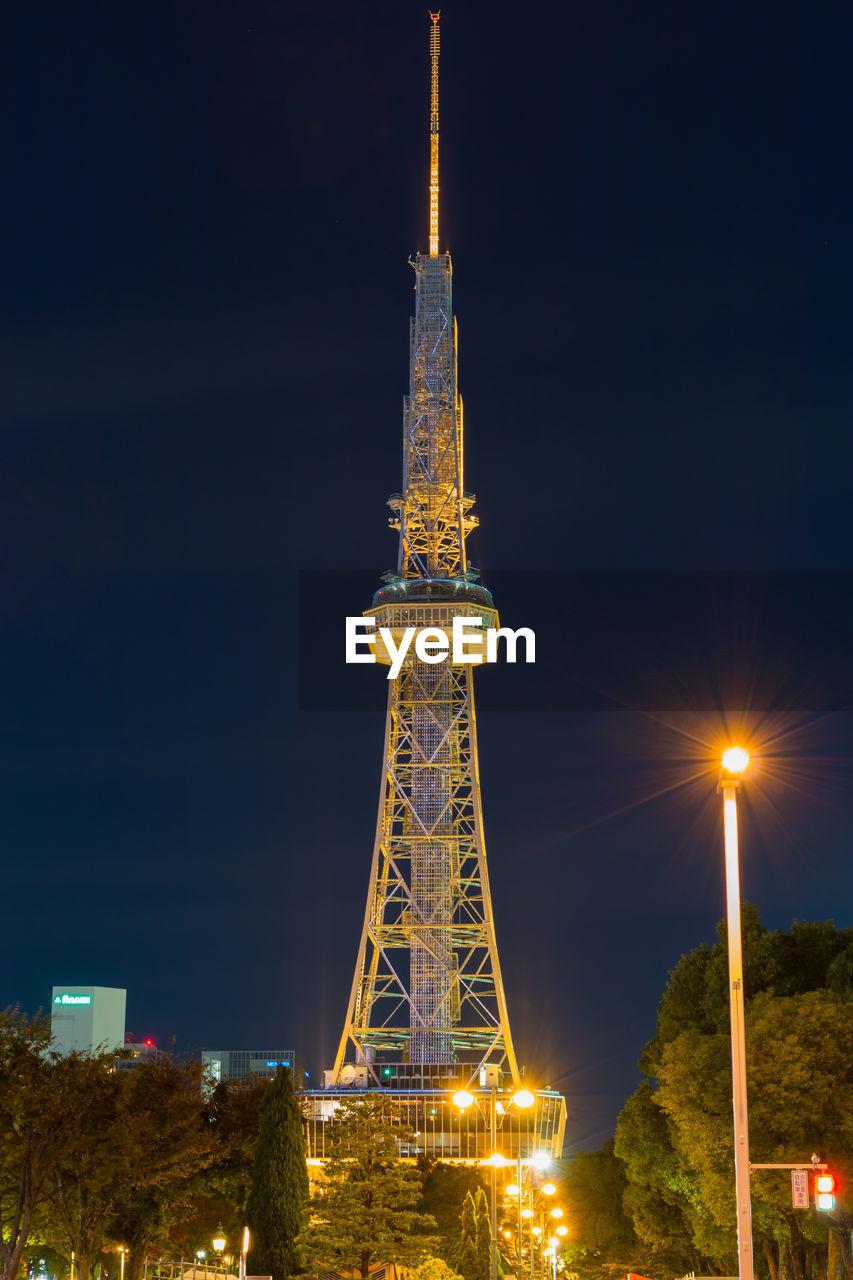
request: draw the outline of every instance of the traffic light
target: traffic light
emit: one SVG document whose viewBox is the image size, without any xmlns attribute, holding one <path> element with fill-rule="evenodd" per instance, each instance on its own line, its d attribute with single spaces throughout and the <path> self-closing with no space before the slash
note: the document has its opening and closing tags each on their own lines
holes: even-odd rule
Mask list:
<svg viewBox="0 0 853 1280">
<path fill-rule="evenodd" d="M 817 1209 L 823 1211 L 832 1211 L 835 1207 L 835 1197 L 836 1181 L 835 1176 L 829 1173 L 820 1173 L 815 1176 L 814 1186 L 815 1194 L 815 1201 Z"/>
</svg>

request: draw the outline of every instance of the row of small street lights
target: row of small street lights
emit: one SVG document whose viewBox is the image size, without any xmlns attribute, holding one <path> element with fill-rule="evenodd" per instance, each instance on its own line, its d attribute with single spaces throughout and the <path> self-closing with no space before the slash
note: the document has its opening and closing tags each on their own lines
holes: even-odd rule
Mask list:
<svg viewBox="0 0 853 1280">
<path fill-rule="evenodd" d="M 530 1275 L 532 1280 L 534 1275 L 534 1247 L 536 1240 L 544 1234 L 546 1224 L 554 1230 L 548 1238 L 548 1246 L 541 1255 L 550 1259 L 552 1276 L 556 1278 L 558 1245 L 568 1233 L 568 1228 L 560 1220 L 564 1215 L 563 1209 L 555 1205 L 546 1210 L 543 1205 L 542 1197 L 553 1197 L 558 1189 L 553 1182 L 548 1181 L 538 1188 L 538 1207 L 539 1225 L 533 1225 L 533 1220 L 536 1215 L 534 1208 L 534 1188 L 532 1184 L 528 1187 L 528 1205 L 524 1207 L 524 1191 L 523 1180 L 506 1186 L 507 1196 L 518 1201 L 517 1249 L 519 1277 L 522 1269 L 523 1245 L 523 1222 L 528 1220 L 530 1227 Z M 533 1158 L 530 1167 L 540 1168 L 549 1161 L 546 1155 Z M 505 1231 L 505 1236 L 510 1237 L 511 1233 Z"/>
<path fill-rule="evenodd" d="M 534 1217 L 532 1174 L 534 1168 L 543 1169 L 549 1162 L 549 1157 L 543 1152 L 524 1161 L 520 1155 L 520 1134 L 517 1159 L 517 1181 L 505 1187 L 507 1196 L 518 1201 L 517 1251 L 518 1257 L 518 1280 L 522 1278 L 523 1223 L 530 1220 L 530 1280 L 534 1280 L 534 1258 L 536 1238 L 543 1234 L 545 1219 L 561 1219 L 564 1211 L 555 1205 L 547 1214 L 540 1208 L 538 1226 L 531 1224 Z M 497 1151 L 497 1125 L 498 1103 L 496 1087 L 492 1087 L 489 1094 L 489 1116 L 492 1155 L 480 1163 L 491 1167 L 491 1203 L 490 1207 L 491 1247 L 490 1271 L 492 1280 L 497 1278 L 497 1169 L 514 1163 Z M 513 1106 L 520 1110 L 526 1110 L 535 1105 L 535 1096 L 529 1089 L 520 1089 L 508 1098 L 501 1098 L 502 1115 L 508 1107 Z M 560 1222 L 542 1255 L 550 1258 L 552 1275 L 556 1277 L 557 1249 L 561 1239 L 567 1235 L 569 1229 Z M 472 1106 L 479 1106 L 479 1102 L 466 1088 L 453 1094 L 453 1102 L 463 1113 Z M 547 1181 L 538 1190 L 539 1198 L 556 1194 L 556 1185 Z M 531 1180 L 528 1189 L 528 1206 L 524 1207 L 524 1164 L 531 1173 Z M 511 1238 L 511 1232 L 504 1232 L 506 1238 Z"/>
</svg>

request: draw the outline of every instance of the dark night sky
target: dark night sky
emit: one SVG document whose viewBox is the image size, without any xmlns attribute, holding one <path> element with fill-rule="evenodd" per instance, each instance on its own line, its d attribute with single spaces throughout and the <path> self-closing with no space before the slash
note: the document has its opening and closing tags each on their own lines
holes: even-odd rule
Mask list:
<svg viewBox="0 0 853 1280">
<path fill-rule="evenodd" d="M 425 246 L 427 5 L 252 2 L 16 5 L 4 25 L 0 493 L 5 928 L 0 936 L 0 1004 L 46 1005 L 54 981 L 126 986 L 129 1030 L 188 1047 L 297 1047 L 315 1075 L 328 1065 L 343 1021 L 367 883 L 379 778 L 384 685 L 374 680 L 376 711 L 345 710 L 348 682 L 364 672 L 343 666 L 343 618 L 370 598 L 335 601 L 342 637 L 319 712 L 297 697 L 298 572 L 340 568 L 378 575 L 395 560 L 384 499 L 400 485 L 400 401 L 407 384 L 412 251 Z M 497 927 L 517 1050 L 532 1079 L 559 1084 L 569 1099 L 568 1150 L 599 1145 L 633 1084 L 669 967 L 713 932 L 724 910 L 720 819 L 711 748 L 722 742 L 729 677 L 762 694 L 735 705 L 764 760 L 743 804 L 742 881 L 768 926 L 787 927 L 795 916 L 853 925 L 850 687 L 832 664 L 852 648 L 849 579 L 851 563 L 851 14 L 845 4 L 617 2 L 528 8 L 469 0 L 445 6 L 442 19 L 442 241 L 453 251 L 466 415 L 466 485 L 478 493 L 482 527 L 469 546 L 488 586 L 504 571 L 537 570 L 538 678 L 573 679 L 572 638 L 602 639 L 613 666 L 596 677 L 613 710 L 533 699 L 535 711 L 484 702 L 480 722 L 483 797 Z M 792 636 L 765 624 L 767 574 L 756 572 L 723 650 L 678 640 L 678 679 L 666 651 L 679 629 L 680 587 L 642 641 L 593 608 L 571 609 L 571 572 L 623 589 L 627 571 L 797 570 Z M 525 624 L 508 591 L 496 600 L 507 623 Z"/>
</svg>

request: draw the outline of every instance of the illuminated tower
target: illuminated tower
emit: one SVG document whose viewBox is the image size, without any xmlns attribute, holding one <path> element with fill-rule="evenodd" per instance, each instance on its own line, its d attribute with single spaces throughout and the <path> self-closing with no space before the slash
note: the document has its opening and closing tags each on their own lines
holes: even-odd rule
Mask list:
<svg viewBox="0 0 853 1280">
<path fill-rule="evenodd" d="M 335 1098 L 354 1089 L 386 1089 L 408 1107 L 421 1150 L 448 1159 L 471 1159 L 486 1153 L 491 1136 L 468 1119 L 463 1131 L 451 1094 L 464 1086 L 495 1097 L 522 1084 L 511 1035 L 495 937 L 481 811 L 471 664 L 454 665 L 451 655 L 430 663 L 417 657 L 412 644 L 397 679 L 390 680 L 378 818 L 363 927 L 344 1026 L 333 1068 L 325 1073 L 325 1089 L 306 1096 L 311 1099 L 310 1147 L 314 1156 L 322 1156 L 324 1124 L 333 1116 Z M 462 404 L 457 385 L 457 332 L 452 310 L 451 255 L 439 251 L 438 216 L 439 179 L 438 14 L 432 14 L 430 28 L 431 85 L 430 128 L 429 253 L 414 255 L 416 299 L 410 338 L 410 393 L 404 403 L 403 490 L 389 499 L 392 527 L 399 531 L 398 561 L 365 615 L 392 632 L 397 644 L 406 628 L 451 630 L 454 617 L 479 618 L 484 629 L 499 625 L 492 598 L 466 557 L 466 538 L 478 521 L 471 513 L 475 497 L 464 490 Z M 537 1107 L 506 1126 L 517 1135 L 514 1153 L 535 1139 L 559 1154 L 565 1119 L 564 1099 L 549 1090 L 537 1090 Z M 387 650 L 377 642 L 376 659 L 388 663 Z"/>
</svg>

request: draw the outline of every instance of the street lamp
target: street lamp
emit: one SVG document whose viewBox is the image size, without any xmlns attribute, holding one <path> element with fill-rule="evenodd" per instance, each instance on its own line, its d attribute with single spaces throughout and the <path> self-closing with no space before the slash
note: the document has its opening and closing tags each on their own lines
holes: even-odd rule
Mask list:
<svg viewBox="0 0 853 1280">
<path fill-rule="evenodd" d="M 242 1235 L 239 1272 L 239 1280 L 246 1280 L 246 1262 L 250 1244 L 250 1227 L 244 1226 Z"/>
<path fill-rule="evenodd" d="M 558 1247 L 561 1242 L 556 1234 L 549 1239 L 549 1250 L 552 1266 L 552 1280 L 556 1280 L 557 1274 L 557 1259 Z"/>
<path fill-rule="evenodd" d="M 738 1254 L 738 1280 L 752 1280 L 753 1271 L 745 1039 L 742 945 L 738 854 L 737 793 L 741 785 L 741 777 L 749 763 L 749 754 L 740 747 L 729 747 L 723 754 L 718 789 L 723 794 L 730 1008 L 731 1033 Z"/>
<path fill-rule="evenodd" d="M 212 1240 L 212 1246 L 217 1255 L 217 1259 L 220 1264 L 222 1263 L 222 1257 L 226 1244 L 226 1238 L 220 1223 Z"/>
</svg>

